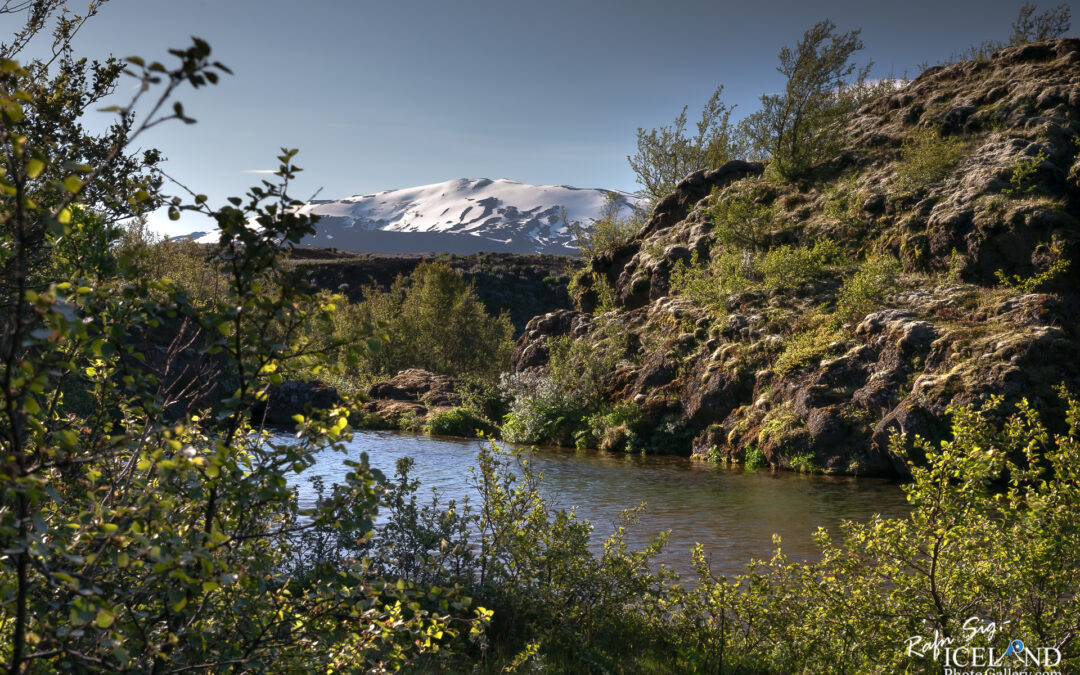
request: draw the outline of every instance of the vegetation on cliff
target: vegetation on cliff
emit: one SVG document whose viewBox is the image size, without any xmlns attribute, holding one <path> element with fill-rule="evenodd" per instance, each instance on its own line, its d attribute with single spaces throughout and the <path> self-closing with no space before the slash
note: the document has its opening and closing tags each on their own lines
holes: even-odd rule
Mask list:
<svg viewBox="0 0 1080 675">
<path fill-rule="evenodd" d="M 841 77 L 855 73 L 845 59 L 857 45 L 856 37 L 820 23 L 783 61 L 817 60 L 835 105 L 825 125 L 831 138 L 811 157 L 784 157 L 786 144 L 775 145 L 758 163 L 738 160 L 689 175 L 661 200 L 636 236 L 593 256 L 571 286 L 579 309 L 534 319 L 515 348 L 514 369 L 552 376 L 570 351 L 609 353 L 611 326 L 619 326 L 621 351 L 595 376 L 604 395 L 569 429 L 548 437 L 596 443 L 609 433 L 585 433 L 587 418 L 608 408 L 637 409 L 620 417 L 635 420 L 611 447 L 658 450 L 740 462 L 763 457 L 774 467 L 854 473 L 907 474 L 908 468 L 887 441 L 894 430 L 941 441 L 949 430 L 941 420 L 950 404 L 980 404 L 996 393 L 1050 407 L 1056 384 L 1079 385 L 1075 258 L 1080 251 L 1076 215 L 1080 201 L 1080 42 L 1069 38 L 1036 42 L 1020 39 L 978 59 L 931 67 L 913 81 L 878 87 L 847 109 L 836 92 L 869 90 Z M 1027 7 L 1013 31 L 1033 39 L 1059 33 L 1069 14 L 1061 7 L 1037 16 Z M 656 443 L 633 442 L 665 430 Z M 571 384 L 562 393 L 579 401 Z M 568 352 L 562 341 L 583 343 Z M 792 77 L 813 77 L 795 68 Z"/>
</svg>

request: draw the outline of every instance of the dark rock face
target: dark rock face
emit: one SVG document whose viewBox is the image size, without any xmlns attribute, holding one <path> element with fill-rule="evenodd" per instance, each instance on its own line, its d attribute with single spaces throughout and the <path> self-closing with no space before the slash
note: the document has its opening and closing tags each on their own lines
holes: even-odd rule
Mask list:
<svg viewBox="0 0 1080 675">
<path fill-rule="evenodd" d="M 400 372 L 390 380 L 376 383 L 369 388 L 368 394 L 370 398 L 413 402 L 420 401 L 430 406 L 443 407 L 451 407 L 460 404 L 460 400 L 454 392 L 454 379 L 448 376 L 439 375 L 420 369 L 409 369 Z"/>
<path fill-rule="evenodd" d="M 613 286 L 620 305 L 628 309 L 640 307 L 666 293 L 666 277 L 658 277 L 650 284 L 649 279 L 633 272 L 638 268 L 632 262 L 640 251 L 642 242 L 683 221 L 692 208 L 715 189 L 721 189 L 740 179 L 762 174 L 764 170 L 762 163 L 733 160 L 715 169 L 698 171 L 689 175 L 678 184 L 674 192 L 657 203 L 652 215 L 634 241 L 615 250 L 596 257 L 591 263 L 592 272 Z M 666 251 L 665 261 L 670 267 L 678 260 L 689 260 L 692 250 L 686 245 L 676 245 Z M 587 311 L 594 309 L 595 299 L 586 289 L 582 308 Z M 699 242 L 689 242 L 694 249 L 700 246 Z"/>
<path fill-rule="evenodd" d="M 269 391 L 266 405 L 254 410 L 253 419 L 257 420 L 264 419 L 266 424 L 277 425 L 291 425 L 295 423 L 292 417 L 298 414 L 304 414 L 306 410 L 330 408 L 340 403 L 340 399 L 335 388 L 316 382 L 287 381 Z"/>
<path fill-rule="evenodd" d="M 765 168 L 761 163 L 732 160 L 715 169 L 703 170 L 690 174 L 677 185 L 674 192 L 658 202 L 650 219 L 641 232 L 640 237 L 646 238 L 660 230 L 668 228 L 685 219 L 691 208 L 715 189 L 725 187 L 733 182 L 749 176 L 762 174 Z"/>
<path fill-rule="evenodd" d="M 517 340 L 511 360 L 513 371 L 520 371 L 546 365 L 550 357 L 547 342 L 548 338 L 568 335 L 580 337 L 587 333 L 591 315 L 571 310 L 558 310 L 544 315 L 535 317 L 528 323 L 522 336 Z"/>
</svg>

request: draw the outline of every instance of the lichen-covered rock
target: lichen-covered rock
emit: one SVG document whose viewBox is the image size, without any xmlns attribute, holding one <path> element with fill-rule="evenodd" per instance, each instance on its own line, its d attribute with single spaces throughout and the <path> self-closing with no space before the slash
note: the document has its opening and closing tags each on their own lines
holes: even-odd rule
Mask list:
<svg viewBox="0 0 1080 675">
<path fill-rule="evenodd" d="M 570 310 L 558 310 L 547 314 L 535 317 L 529 321 L 523 334 L 518 338 L 511 359 L 511 364 L 514 372 L 547 365 L 550 355 L 547 342 L 549 338 L 565 335 L 579 337 L 586 334 L 592 315 Z"/>
<path fill-rule="evenodd" d="M 440 375 L 421 369 L 409 369 L 400 372 L 388 380 L 375 383 L 367 391 L 369 399 L 363 406 L 362 410 L 366 415 L 375 417 L 381 420 L 388 426 L 395 427 L 401 416 L 409 414 L 414 415 L 418 421 L 423 421 L 430 414 L 450 409 L 461 404 L 460 396 L 455 391 L 456 380 L 448 376 Z"/>
</svg>

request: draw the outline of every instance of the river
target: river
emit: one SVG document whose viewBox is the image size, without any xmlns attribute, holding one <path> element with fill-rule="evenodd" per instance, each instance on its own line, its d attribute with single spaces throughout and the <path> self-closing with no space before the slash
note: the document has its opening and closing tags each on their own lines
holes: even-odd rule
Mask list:
<svg viewBox="0 0 1080 675">
<path fill-rule="evenodd" d="M 772 534 L 780 534 L 786 554 L 801 560 L 814 559 L 818 552 L 811 535 L 820 525 L 836 535 L 843 520 L 866 521 L 876 513 L 886 516 L 906 515 L 908 507 L 897 483 L 883 479 L 809 475 L 765 470 L 747 471 L 678 457 L 604 453 L 544 447 L 529 453 L 534 467 L 543 472 L 542 491 L 550 500 L 565 508 L 576 507 L 578 516 L 592 521 L 596 544 L 613 531 L 622 510 L 646 501 L 647 509 L 626 540 L 637 549 L 657 532 L 670 529 L 669 542 L 660 560 L 684 574 L 690 571 L 690 551 L 696 542 L 703 543 L 715 572 L 738 574 L 751 558 L 769 558 L 774 550 Z M 481 441 L 380 431 L 357 431 L 348 447 L 348 456 L 330 451 L 321 453 L 315 465 L 302 474 L 297 484 L 302 502 L 313 498 L 308 477 L 321 474 L 328 485 L 342 480 L 348 469 L 342 460 L 368 453 L 370 464 L 392 477 L 397 459 L 407 456 L 416 460 L 412 476 L 420 481 L 423 495 L 436 487 L 443 498 L 477 500 L 466 482 Z"/>
</svg>

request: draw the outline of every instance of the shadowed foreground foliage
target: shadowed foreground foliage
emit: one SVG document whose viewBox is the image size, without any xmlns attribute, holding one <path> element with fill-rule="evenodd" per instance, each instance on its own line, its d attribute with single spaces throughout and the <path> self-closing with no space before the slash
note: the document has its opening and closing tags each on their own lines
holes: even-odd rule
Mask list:
<svg viewBox="0 0 1080 675">
<path fill-rule="evenodd" d="M 371 556 L 372 569 L 386 576 L 442 586 L 458 585 L 493 612 L 483 654 L 474 648 L 458 655 L 489 673 L 507 667 L 553 672 L 850 673 L 940 672 L 946 658 L 943 646 L 934 658 L 934 636 L 960 660 L 970 659 L 971 648 L 994 648 L 999 659 L 1011 641 L 1021 640 L 1046 669 L 1069 673 L 1080 660 L 1075 639 L 1080 613 L 1076 591 L 1080 578 L 1080 404 L 1067 400 L 1067 431 L 1053 436 L 1025 402 L 1004 422 L 1000 401 L 992 400 L 982 409 L 954 408 L 951 440 L 934 447 L 917 438 L 914 447 L 928 459 L 912 466 L 913 480 L 905 488 L 911 508 L 910 517 L 845 524 L 840 533 L 818 532 L 821 560 L 807 564 L 785 557 L 779 544 L 772 559 L 751 563 L 744 574 L 728 578 L 711 573 L 705 549 L 694 551 L 697 578 L 683 580 L 654 562 L 666 539 L 661 534 L 644 551 L 630 551 L 623 540 L 639 508 L 628 511 L 622 527 L 598 551 L 588 545 L 591 525 L 551 506 L 542 494 L 542 481 L 526 461 L 494 446 L 481 450 L 472 480 L 476 500 L 463 503 L 418 500 L 419 485 L 409 477 L 411 459 L 399 463 L 397 480 L 384 486 L 382 498 L 388 518 L 362 546 L 323 547 L 326 562 Z"/>
</svg>

